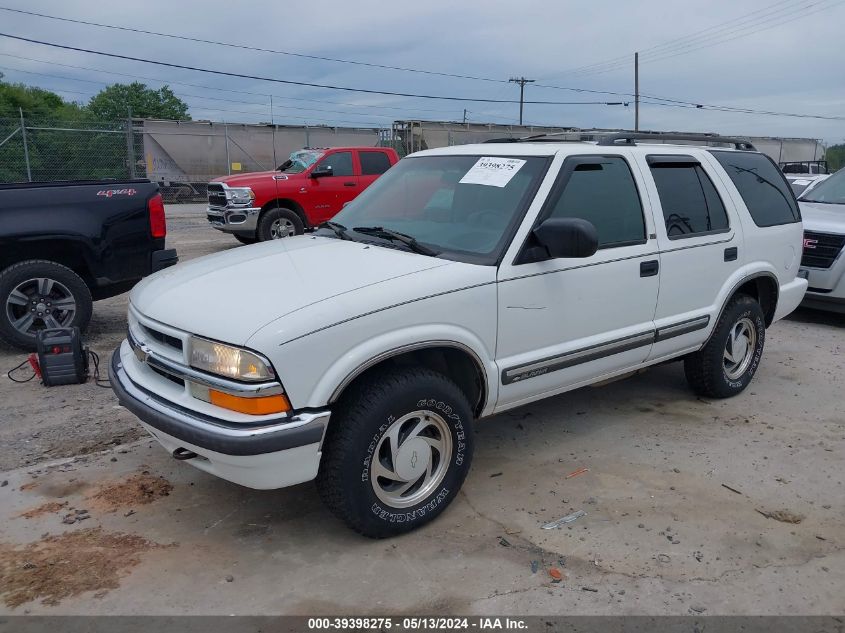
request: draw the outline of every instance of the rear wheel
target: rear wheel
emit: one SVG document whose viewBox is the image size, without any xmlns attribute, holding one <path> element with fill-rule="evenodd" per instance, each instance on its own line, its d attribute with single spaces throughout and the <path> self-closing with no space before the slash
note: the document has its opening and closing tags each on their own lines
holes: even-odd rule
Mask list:
<svg viewBox="0 0 845 633">
<path fill-rule="evenodd" d="M 708 397 L 723 398 L 738 394 L 746 388 L 755 374 L 762 356 L 765 338 L 765 316 L 758 302 L 750 296 L 742 294 L 734 297 L 727 305 L 709 341 L 701 350 L 686 357 L 684 366 L 687 380 L 695 392 Z"/>
<path fill-rule="evenodd" d="M 29 260 L 11 266 L 0 273 L 0 337 L 14 346 L 34 351 L 37 331 L 48 328 L 78 327 L 83 331 L 87 326 L 92 313 L 92 297 L 87 285 L 77 274 L 65 266 L 45 260 Z"/>
<path fill-rule="evenodd" d="M 289 237 L 303 233 L 304 227 L 302 220 L 295 212 L 289 209 L 280 207 L 267 210 L 262 213 L 258 226 L 257 235 L 259 241 L 264 241 Z"/>
<path fill-rule="evenodd" d="M 445 376 L 425 368 L 412 367 L 378 373 L 355 386 L 339 403 L 328 430 L 317 484 L 322 498 L 335 515 L 361 534 L 375 538 L 382 538 L 410 531 L 434 519 L 455 497 L 469 470 L 473 448 L 471 425 L 472 413 L 466 398 L 459 388 Z"/>
</svg>

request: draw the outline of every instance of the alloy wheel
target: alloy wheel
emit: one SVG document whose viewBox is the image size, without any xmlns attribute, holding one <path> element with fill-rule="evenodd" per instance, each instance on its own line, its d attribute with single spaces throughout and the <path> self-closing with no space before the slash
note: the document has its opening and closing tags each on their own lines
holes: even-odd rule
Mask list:
<svg viewBox="0 0 845 633">
<path fill-rule="evenodd" d="M 376 496 L 384 503 L 395 508 L 411 507 L 428 497 L 442 482 L 448 470 L 452 452 L 452 436 L 446 421 L 437 413 L 427 410 L 419 410 L 407 414 L 393 422 L 380 439 L 373 454 L 370 470 L 370 480 Z"/>
<path fill-rule="evenodd" d="M 751 363 L 756 349 L 757 337 L 757 332 L 753 322 L 748 318 L 741 318 L 731 329 L 727 341 L 723 357 L 725 375 L 731 380 L 737 380 L 745 373 Z"/>
<path fill-rule="evenodd" d="M 64 284 L 50 278 L 33 278 L 20 283 L 11 291 L 6 300 L 6 312 L 8 320 L 17 331 L 27 336 L 33 336 L 39 329 L 66 327 L 72 322 L 77 310 L 76 300 L 71 292 Z"/>
</svg>

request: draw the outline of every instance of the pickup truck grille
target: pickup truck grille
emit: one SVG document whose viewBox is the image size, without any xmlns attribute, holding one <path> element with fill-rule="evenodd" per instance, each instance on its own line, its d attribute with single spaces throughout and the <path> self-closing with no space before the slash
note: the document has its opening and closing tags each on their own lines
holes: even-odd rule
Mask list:
<svg viewBox="0 0 845 633">
<path fill-rule="evenodd" d="M 827 269 L 831 267 L 845 244 L 845 235 L 840 235 L 808 231 L 804 232 L 804 248 L 801 262 L 802 266 L 814 268 Z"/>
<path fill-rule="evenodd" d="M 222 184 L 216 183 L 208 183 L 208 202 L 210 206 L 226 208 L 227 202 L 225 191 Z"/>
</svg>

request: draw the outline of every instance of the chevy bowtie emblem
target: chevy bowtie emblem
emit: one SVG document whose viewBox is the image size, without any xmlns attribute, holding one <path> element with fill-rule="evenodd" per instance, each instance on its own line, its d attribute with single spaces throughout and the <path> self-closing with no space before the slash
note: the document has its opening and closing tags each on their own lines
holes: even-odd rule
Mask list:
<svg viewBox="0 0 845 633">
<path fill-rule="evenodd" d="M 410 459 L 411 467 L 415 469 L 418 458 L 417 452 L 413 450 L 411 461 Z"/>
<path fill-rule="evenodd" d="M 148 358 L 148 353 L 139 345 L 133 345 L 132 348 L 139 362 L 146 363 Z"/>
</svg>

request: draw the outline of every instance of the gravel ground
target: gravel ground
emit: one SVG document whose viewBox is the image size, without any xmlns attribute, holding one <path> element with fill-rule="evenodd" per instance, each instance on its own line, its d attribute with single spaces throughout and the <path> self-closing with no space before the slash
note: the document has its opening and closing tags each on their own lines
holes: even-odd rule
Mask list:
<svg viewBox="0 0 845 633">
<path fill-rule="evenodd" d="M 133 441 L 145 435 L 131 415 L 118 406 L 110 389 L 97 387 L 92 380 L 88 384 L 45 389 L 35 381 L 18 385 L 6 377 L 6 372 L 26 358 L 26 354 L 0 343 L 0 400 L 4 404 L 0 419 L 0 471 L 36 463 L 45 459 L 67 457 L 99 451 L 111 446 Z M 168 232 L 167 247 L 176 249 L 182 261 L 239 246 L 235 239 L 210 228 L 205 218 L 203 204 L 170 205 L 167 209 Z M 103 365 L 103 377 L 107 374 L 105 365 L 112 351 L 125 335 L 128 292 L 115 297 L 95 303 L 93 316 L 85 340 L 99 356 Z M 28 368 L 14 375 L 27 376 Z"/>
<path fill-rule="evenodd" d="M 413 534 L 382 542 L 355 536 L 324 510 L 311 483 L 276 491 L 252 491 L 221 481 L 176 461 L 140 433 L 131 416 L 118 406 L 110 391 L 93 385 L 45 389 L 34 382 L 19 386 L 0 378 L 0 613 L 217 614 L 680 614 L 843 614 L 845 590 L 845 414 L 842 407 L 845 317 L 802 310 L 769 329 L 762 364 L 748 391 L 724 402 L 698 399 L 686 388 L 680 363 L 658 367 L 630 379 L 558 396 L 478 423 L 474 466 L 460 495 L 438 520 Z M 236 246 L 235 240 L 205 227 L 201 205 L 168 208 L 170 242 L 185 259 Z M 88 341 L 105 358 L 123 336 L 126 296 L 98 303 Z M 559 530 L 541 530 L 540 525 L 580 509 L 587 513 Z M 87 566 L 63 575 L 43 573 L 43 566 L 58 562 Z M 24 358 L 17 351 L 1 350 L 0 367 L 11 367 Z M 103 548 L 117 548 L 115 557 L 102 557 Z"/>
</svg>

